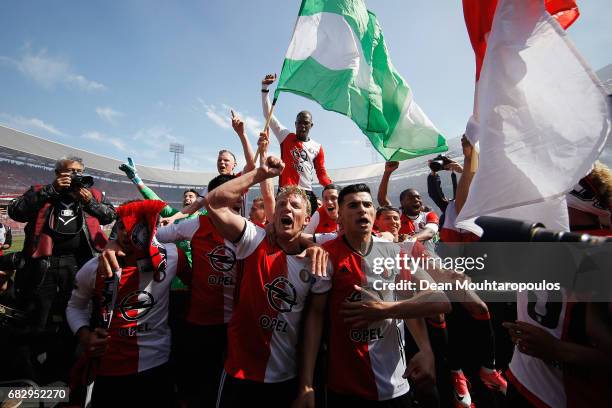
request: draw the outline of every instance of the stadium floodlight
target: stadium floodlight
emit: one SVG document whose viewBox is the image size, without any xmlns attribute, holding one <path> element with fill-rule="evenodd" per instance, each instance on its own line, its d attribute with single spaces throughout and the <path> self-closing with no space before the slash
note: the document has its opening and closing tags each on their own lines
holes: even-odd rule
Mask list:
<svg viewBox="0 0 612 408">
<path fill-rule="evenodd" d="M 175 143 L 171 143 L 169 147 L 169 152 L 173 153 L 174 157 L 173 170 L 179 171 L 180 169 L 180 164 L 179 155 L 184 153 L 184 145 L 182 144 Z"/>
</svg>

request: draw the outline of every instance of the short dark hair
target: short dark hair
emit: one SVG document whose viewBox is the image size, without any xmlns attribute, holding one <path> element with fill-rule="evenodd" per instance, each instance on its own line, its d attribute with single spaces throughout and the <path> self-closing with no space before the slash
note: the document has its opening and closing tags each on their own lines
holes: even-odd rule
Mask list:
<svg viewBox="0 0 612 408">
<path fill-rule="evenodd" d="M 304 111 L 300 111 L 296 116 L 296 121 L 298 117 L 308 115 L 312 120 L 312 116 L 311 112 L 307 111 L 308 110 L 302 110 Z"/>
<path fill-rule="evenodd" d="M 362 183 L 356 183 L 358 184 L 353 184 L 346 186 L 339 192 L 338 202 L 340 206 L 343 202 L 346 195 L 356 193 L 365 192 L 371 195 L 371 192 L 369 188 L 366 184 Z"/>
<path fill-rule="evenodd" d="M 401 192 L 399 198 L 401 202 L 407 194 L 412 191 L 419 193 L 418 192 L 416 189 L 413 188 L 409 188 Z"/>
<path fill-rule="evenodd" d="M 184 195 L 188 193 L 193 193 L 198 197 L 200 196 L 199 192 L 195 189 L 193 188 L 189 188 L 191 189 L 187 189 L 183 192 L 183 196 Z"/>
<path fill-rule="evenodd" d="M 340 187 L 338 185 L 331 183 L 324 187 L 322 192 L 323 192 L 327 190 L 335 190 L 340 191 Z"/>
<path fill-rule="evenodd" d="M 398 215 L 401 214 L 400 210 L 397 208 L 393 206 L 389 205 L 384 205 L 386 206 L 382 206 L 377 209 L 376 216 L 377 219 L 381 216 L 383 212 L 390 211 L 392 211 L 398 213 Z"/>
<path fill-rule="evenodd" d="M 207 188 L 207 192 L 210 192 L 221 185 L 235 178 L 237 176 L 235 175 L 219 175 L 209 181 Z"/>
</svg>

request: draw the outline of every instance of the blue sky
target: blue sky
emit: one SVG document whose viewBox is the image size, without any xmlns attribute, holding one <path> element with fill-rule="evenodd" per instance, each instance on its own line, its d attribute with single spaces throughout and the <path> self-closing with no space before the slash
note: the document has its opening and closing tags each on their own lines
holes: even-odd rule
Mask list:
<svg viewBox="0 0 612 408">
<path fill-rule="evenodd" d="M 132 155 L 137 163 L 166 168 L 173 167 L 168 143 L 184 143 L 186 152 L 181 159 L 183 170 L 214 171 L 217 150 L 225 147 L 240 153 L 240 145 L 229 123 L 229 107 L 245 116 L 252 143 L 263 122 L 260 105 L 260 80 L 267 72 L 279 72 L 300 4 L 299 0 L 204 0 L 160 1 L 156 0 L 82 1 L 0 1 L 0 123 L 52 140 L 119 159 Z M 472 108 L 474 72 L 474 58 L 468 39 L 459 0 L 369 0 L 366 5 L 378 15 L 394 65 L 414 90 L 415 99 L 440 130 L 449 138 L 457 137 L 463 130 Z M 289 94 L 281 94 L 276 111 L 277 117 L 286 125 L 291 125 L 298 111 L 308 108 L 313 114 L 315 125 L 310 135 L 325 146 L 328 169 L 372 163 L 371 151 L 365 144 L 365 138 L 351 121 L 337 114 L 324 111 L 311 101 Z M 612 32 L 609 28 L 612 5 L 611 0 L 584 0 L 579 2 L 582 15 L 569 30 L 570 36 L 595 71 L 612 62 Z"/>
</svg>

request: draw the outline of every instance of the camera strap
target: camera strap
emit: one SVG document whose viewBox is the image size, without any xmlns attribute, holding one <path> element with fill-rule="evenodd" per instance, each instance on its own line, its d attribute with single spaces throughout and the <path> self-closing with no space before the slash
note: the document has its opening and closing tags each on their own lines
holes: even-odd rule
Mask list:
<svg viewBox="0 0 612 408">
<path fill-rule="evenodd" d="M 70 205 L 62 201 L 58 201 L 54 205 L 48 219 L 48 226 L 51 231 L 59 236 L 69 237 L 80 233 L 83 229 L 83 221 L 82 210 L 78 202 L 74 202 Z M 70 232 L 64 232 L 61 227 L 69 226 L 72 222 L 76 223 L 77 227 L 76 229 Z"/>
</svg>

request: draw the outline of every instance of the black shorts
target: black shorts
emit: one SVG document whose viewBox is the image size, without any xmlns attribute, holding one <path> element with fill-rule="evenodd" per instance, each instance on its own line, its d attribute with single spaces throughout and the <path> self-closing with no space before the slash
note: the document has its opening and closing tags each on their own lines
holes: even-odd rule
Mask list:
<svg viewBox="0 0 612 408">
<path fill-rule="evenodd" d="M 223 372 L 219 393 L 218 408 L 240 408 L 252 406 L 262 406 L 268 408 L 281 408 L 290 407 L 297 395 L 297 378 L 282 382 L 276 383 L 264 383 L 248 380 L 237 379 Z"/>
<path fill-rule="evenodd" d="M 363 408 L 409 408 L 413 405 L 409 393 L 388 400 L 380 401 L 369 400 L 355 396 L 336 393 L 332 391 L 328 390 L 327 395 L 328 407 L 340 407 Z"/>
<path fill-rule="evenodd" d="M 136 374 L 120 376 L 98 376 L 95 380 L 92 396 L 92 408 L 103 407 L 172 407 L 174 403 L 174 396 L 171 372 L 169 365 L 167 363 Z"/>
<path fill-rule="evenodd" d="M 195 406 L 215 407 L 227 346 L 227 325 L 196 325 L 185 322 L 182 342 L 177 351 L 177 360 L 179 368 L 179 393 L 182 399 L 189 401 Z"/>
</svg>

